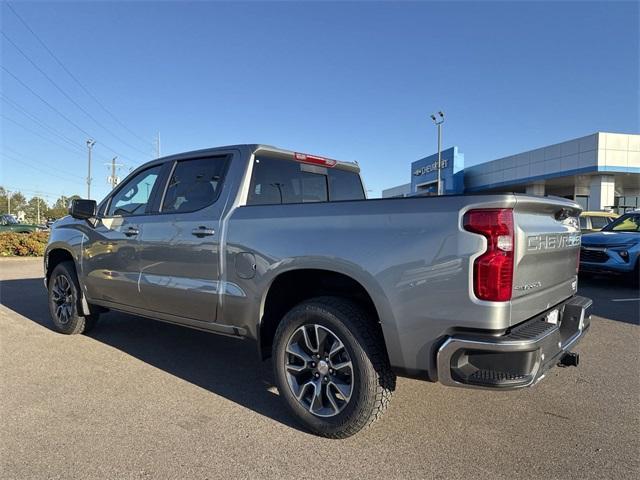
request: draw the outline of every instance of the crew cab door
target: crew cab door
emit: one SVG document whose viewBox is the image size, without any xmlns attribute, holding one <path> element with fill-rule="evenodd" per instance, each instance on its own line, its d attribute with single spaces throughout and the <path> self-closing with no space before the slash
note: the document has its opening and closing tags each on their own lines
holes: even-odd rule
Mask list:
<svg viewBox="0 0 640 480">
<path fill-rule="evenodd" d="M 138 288 L 138 280 L 140 267 L 139 254 L 139 238 L 145 224 L 150 219 L 149 210 L 154 196 L 158 191 L 160 177 L 163 165 L 156 165 L 139 172 L 117 188 L 107 201 L 98 223 L 90 233 L 82 248 L 82 269 L 84 281 L 88 296 L 92 300 L 109 302 L 132 307 L 143 308 L 144 302 Z"/>
<path fill-rule="evenodd" d="M 172 165 L 167 184 L 158 204 L 157 212 L 145 226 L 140 238 L 140 289 L 148 310 L 196 321 L 215 322 L 219 289 L 219 254 L 220 222 L 223 207 L 218 199 L 229 160 L 228 154 L 178 160 Z"/>
</svg>

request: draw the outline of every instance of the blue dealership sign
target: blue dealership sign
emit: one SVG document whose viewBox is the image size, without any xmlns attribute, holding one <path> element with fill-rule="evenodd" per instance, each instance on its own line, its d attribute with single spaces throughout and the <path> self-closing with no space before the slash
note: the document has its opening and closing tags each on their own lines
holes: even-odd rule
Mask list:
<svg viewBox="0 0 640 480">
<path fill-rule="evenodd" d="M 441 152 L 441 180 L 443 184 L 442 190 L 444 194 L 459 194 L 464 192 L 464 155 L 458 151 L 458 147 L 454 146 Z M 437 193 L 437 182 L 438 156 L 437 153 L 416 161 L 411 164 L 411 195 L 428 195 Z"/>
</svg>

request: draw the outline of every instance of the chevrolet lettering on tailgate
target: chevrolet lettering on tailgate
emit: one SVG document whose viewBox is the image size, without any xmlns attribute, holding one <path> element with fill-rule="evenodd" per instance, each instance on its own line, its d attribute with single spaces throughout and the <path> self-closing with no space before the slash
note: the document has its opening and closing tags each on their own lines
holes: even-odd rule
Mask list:
<svg viewBox="0 0 640 480">
<path fill-rule="evenodd" d="M 573 248 L 579 246 L 581 242 L 581 238 L 580 234 L 574 233 L 559 233 L 557 234 L 541 234 L 527 237 L 527 250 L 531 251 L 546 250 L 569 248 Z"/>
</svg>

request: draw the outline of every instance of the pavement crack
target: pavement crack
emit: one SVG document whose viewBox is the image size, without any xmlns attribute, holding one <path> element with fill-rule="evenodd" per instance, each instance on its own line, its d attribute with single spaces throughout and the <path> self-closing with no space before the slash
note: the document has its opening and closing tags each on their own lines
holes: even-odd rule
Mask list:
<svg viewBox="0 0 640 480">
<path fill-rule="evenodd" d="M 551 412 L 545 411 L 543 413 L 547 415 L 553 416 L 559 418 L 567 420 L 571 420 L 570 417 L 565 416 Z"/>
</svg>

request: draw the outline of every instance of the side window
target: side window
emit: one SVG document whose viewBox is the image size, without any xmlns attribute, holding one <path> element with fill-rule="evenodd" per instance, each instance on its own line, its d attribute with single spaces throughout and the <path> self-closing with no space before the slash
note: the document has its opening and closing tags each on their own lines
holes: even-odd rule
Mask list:
<svg viewBox="0 0 640 480">
<path fill-rule="evenodd" d="M 229 157 L 213 157 L 181 161 L 177 163 L 169 181 L 162 208 L 162 212 L 171 212 L 184 213 L 199 210 L 211 204 L 217 199 L 221 186 L 228 158 Z"/>
<path fill-rule="evenodd" d="M 619 231 L 640 232 L 640 215 L 630 215 L 618 221 L 619 222 L 610 229 L 614 231 Z"/>
<path fill-rule="evenodd" d="M 141 172 L 136 175 L 114 194 L 110 201 L 107 216 L 124 216 L 138 214 L 144 214 L 155 184 L 163 165 L 158 165 Z"/>
<path fill-rule="evenodd" d="M 583 229 L 588 229 L 588 225 L 587 218 L 583 216 L 580 216 L 579 219 L 580 228 Z"/>
<path fill-rule="evenodd" d="M 594 216 L 592 217 L 591 218 L 592 228 L 595 229 L 600 229 L 607 225 L 609 221 L 607 217 L 600 217 Z"/>
</svg>

